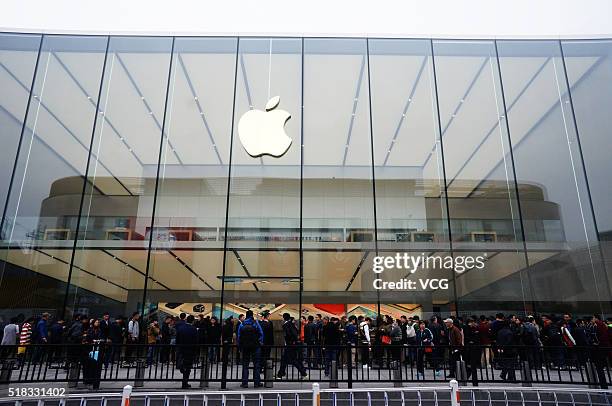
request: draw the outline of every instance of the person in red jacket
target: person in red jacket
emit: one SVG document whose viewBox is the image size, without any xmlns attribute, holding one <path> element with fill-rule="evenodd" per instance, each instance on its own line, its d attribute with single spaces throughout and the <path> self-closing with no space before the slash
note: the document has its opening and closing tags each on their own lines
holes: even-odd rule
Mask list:
<svg viewBox="0 0 612 406">
<path fill-rule="evenodd" d="M 593 330 L 592 338 L 590 343 L 591 349 L 591 360 L 595 365 L 599 380 L 600 386 L 603 390 L 608 388 L 605 369 L 609 353 L 610 341 L 607 325 L 601 320 L 601 316 L 597 314 L 592 316 L 591 325 Z"/>
</svg>

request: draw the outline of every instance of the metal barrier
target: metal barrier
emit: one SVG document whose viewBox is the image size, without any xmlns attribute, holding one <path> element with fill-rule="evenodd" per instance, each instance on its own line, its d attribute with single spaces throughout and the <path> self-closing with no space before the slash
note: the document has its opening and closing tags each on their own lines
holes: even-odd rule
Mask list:
<svg viewBox="0 0 612 406">
<path fill-rule="evenodd" d="M 512 389 L 491 387 L 477 388 L 459 387 L 457 380 L 452 380 L 447 386 L 433 387 L 348 389 L 320 389 L 319 383 L 314 383 L 310 389 L 263 391 L 191 391 L 133 392 L 131 386 L 125 386 L 122 392 L 104 393 L 69 394 L 59 399 L 59 406 L 76 405 L 116 405 L 121 406 L 162 404 L 166 406 L 182 403 L 182 406 L 225 406 L 229 405 L 244 406 L 257 405 L 294 406 L 336 406 L 340 404 L 350 406 L 395 405 L 400 406 L 417 405 L 422 406 L 448 404 L 452 406 L 484 404 L 525 405 L 609 405 L 612 401 L 612 390 L 567 389 L 521 388 Z M 43 406 L 47 404 L 58 405 L 58 399 L 33 398 L 24 397 L 20 398 L 0 398 L 0 406 L 26 406 L 30 405 Z"/>
<path fill-rule="evenodd" d="M 167 345 L 104 345 L 29 345 L 24 352 L 4 345 L 0 356 L 0 381 L 1 385 L 38 382 L 67 382 L 69 387 L 75 387 L 82 382 L 95 388 L 107 382 L 126 382 L 138 387 L 146 387 L 147 382 L 182 381 L 184 372 L 189 374 L 189 381 L 196 382 L 200 388 L 208 388 L 212 382 L 225 389 L 230 382 L 242 382 L 242 369 L 247 368 L 250 382 L 256 369 L 264 373 L 261 381 L 268 389 L 276 382 L 319 382 L 334 386 L 344 384 L 349 388 L 362 383 L 389 382 L 398 387 L 410 382 L 427 383 L 440 383 L 455 379 L 474 386 L 491 383 L 528 386 L 545 384 L 578 385 L 606 389 L 610 380 L 610 348 L 514 347 L 505 347 L 503 351 L 487 346 L 474 346 L 462 349 L 459 362 L 449 355 L 451 348 L 439 346 L 430 351 L 420 347 L 385 345 L 369 347 L 271 346 L 265 349 L 265 358 L 256 357 L 257 369 L 252 360 L 246 366 L 239 347 L 231 345 L 204 345 L 187 348 Z M 481 359 L 491 360 L 489 365 L 481 363 Z M 489 352 L 488 357 L 480 357 L 484 352 Z M 309 375 L 302 375 L 305 367 Z M 91 354 L 96 354 L 96 360 L 92 359 Z"/>
</svg>

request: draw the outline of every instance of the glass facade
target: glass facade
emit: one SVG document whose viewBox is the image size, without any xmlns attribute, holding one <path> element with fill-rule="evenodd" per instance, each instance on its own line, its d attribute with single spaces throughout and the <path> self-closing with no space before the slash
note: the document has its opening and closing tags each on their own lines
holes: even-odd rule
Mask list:
<svg viewBox="0 0 612 406">
<path fill-rule="evenodd" d="M 58 315 L 144 312 L 147 316 L 185 312 L 228 316 L 267 308 L 275 319 L 282 314 L 374 315 L 488 314 L 499 311 L 523 314 L 537 312 L 608 313 L 612 312 L 612 186 L 608 179 L 612 146 L 612 40 L 528 41 L 325 38 L 145 37 L 0 34 L 0 166 L 0 199 L 2 203 L 0 274 L 0 315 L 4 318 L 48 312 Z M 291 115 L 284 128 L 292 144 L 282 157 L 249 155 L 238 133 L 240 118 L 251 110 L 264 110 L 273 97 L 280 96 L 279 108 Z M 389 282 L 416 277 L 408 272 L 373 273 L 374 257 L 404 255 L 428 259 L 484 256 L 485 269 L 436 266 L 418 271 L 421 277 L 449 280 L 446 290 L 432 285 L 414 290 L 375 290 L 374 278 Z"/>
</svg>

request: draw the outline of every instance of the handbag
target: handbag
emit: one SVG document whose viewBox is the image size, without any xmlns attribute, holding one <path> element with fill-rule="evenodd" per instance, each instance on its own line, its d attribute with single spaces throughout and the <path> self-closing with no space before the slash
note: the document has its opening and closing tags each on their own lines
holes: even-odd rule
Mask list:
<svg viewBox="0 0 612 406">
<path fill-rule="evenodd" d="M 388 345 L 392 344 L 391 343 L 391 337 L 389 336 L 383 335 L 381 339 L 383 344 Z"/>
<path fill-rule="evenodd" d="M 427 353 L 432 353 L 433 351 L 433 346 L 429 345 L 424 348 L 424 352 Z"/>
</svg>

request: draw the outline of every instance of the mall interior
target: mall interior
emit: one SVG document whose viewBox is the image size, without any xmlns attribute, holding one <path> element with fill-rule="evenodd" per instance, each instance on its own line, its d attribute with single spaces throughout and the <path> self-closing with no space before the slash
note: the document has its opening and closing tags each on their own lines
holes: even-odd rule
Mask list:
<svg viewBox="0 0 612 406">
<path fill-rule="evenodd" d="M 0 33 L 0 199 L 2 203 L 0 266 L 0 317 L 31 316 L 47 311 L 58 317 L 85 314 L 128 315 L 137 310 L 148 316 L 171 314 L 237 315 L 249 309 L 270 311 L 274 320 L 287 311 L 294 317 L 319 313 L 326 315 L 489 315 L 500 311 L 521 314 L 570 312 L 579 315 L 612 312 L 612 183 L 609 178 L 612 168 L 612 40 L 470 40 L 365 38 L 96 36 Z M 280 96 L 279 108 L 292 114 L 284 128 L 293 143 L 282 157 L 250 157 L 238 138 L 238 121 L 249 109 L 263 110 L 274 96 Z M 413 273 L 392 269 L 377 276 L 372 270 L 373 257 L 406 253 L 427 257 L 486 256 L 484 269 L 420 269 Z M 449 279 L 448 289 L 378 290 L 373 287 L 375 277 L 390 281 L 422 277 Z"/>
</svg>

